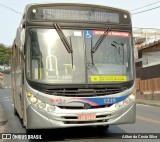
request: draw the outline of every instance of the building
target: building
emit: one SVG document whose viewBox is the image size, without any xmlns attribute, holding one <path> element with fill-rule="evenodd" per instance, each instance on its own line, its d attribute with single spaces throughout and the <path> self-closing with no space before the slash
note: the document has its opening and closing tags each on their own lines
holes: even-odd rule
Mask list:
<svg viewBox="0 0 160 142">
<path fill-rule="evenodd" d="M 139 98 L 147 99 L 151 99 L 160 100 L 160 40 L 154 42 L 144 46 L 138 49 L 138 52 L 139 58 L 136 63 L 137 84 L 137 90 L 140 91 L 141 96 L 136 96 Z"/>
</svg>

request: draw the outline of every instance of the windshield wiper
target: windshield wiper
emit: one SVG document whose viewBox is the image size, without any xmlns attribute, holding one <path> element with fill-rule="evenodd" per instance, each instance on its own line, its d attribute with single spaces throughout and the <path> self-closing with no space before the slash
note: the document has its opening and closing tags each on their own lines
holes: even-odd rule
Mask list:
<svg viewBox="0 0 160 142">
<path fill-rule="evenodd" d="M 98 40 L 94 46 L 93 48 L 92 46 L 92 53 L 95 53 L 98 48 L 107 35 L 108 33 L 111 29 L 110 27 L 107 27 L 104 32 L 99 38 Z"/>
<path fill-rule="evenodd" d="M 92 53 L 92 48 L 93 44 L 92 46 L 93 42 L 91 37 L 91 60 L 92 68 L 97 72 L 98 72 L 99 75 L 99 72 L 97 68 L 94 63 L 93 52 Z M 87 68 L 89 69 L 91 68 L 89 66 L 91 65 L 88 63 L 87 63 Z M 88 67 L 89 67 L 89 68 L 88 68 Z"/>
<path fill-rule="evenodd" d="M 116 47 L 118 50 L 119 55 L 120 53 L 121 48 L 120 50 L 121 45 L 123 48 L 124 46 L 124 44 L 120 43 L 122 44 L 120 44 L 115 41 L 112 42 L 116 44 L 117 44 L 118 47 Z M 115 45 L 114 44 L 114 46 L 115 46 Z"/>
<path fill-rule="evenodd" d="M 61 29 L 60 25 L 58 24 L 52 24 L 54 25 L 57 32 L 61 40 L 65 47 L 68 52 L 68 53 L 72 53 L 73 51 L 71 46 L 67 40 L 67 39 L 64 34 L 62 30 Z"/>
<path fill-rule="evenodd" d="M 70 45 L 62 30 L 61 29 L 60 25 L 58 24 L 54 24 L 56 30 L 61 40 L 65 47 L 69 54 L 70 53 L 71 53 L 71 57 L 72 67 L 73 69 L 73 56 L 72 43 L 71 36 L 70 39 Z"/>
<path fill-rule="evenodd" d="M 97 41 L 95 45 L 94 46 L 93 48 L 93 42 L 91 37 L 91 54 L 92 68 L 94 65 L 95 69 L 96 67 L 94 63 L 93 57 L 93 53 L 95 53 L 98 48 L 107 35 L 108 33 L 108 32 L 112 29 L 107 27 L 104 32 Z M 97 69 L 96 68 L 96 70 L 97 70 Z"/>
<path fill-rule="evenodd" d="M 116 45 L 112 44 L 110 45 L 116 48 L 116 49 L 112 51 L 109 55 L 110 56 L 108 56 L 103 59 L 108 60 L 108 58 L 112 56 L 113 55 L 118 51 L 118 52 L 120 55 L 119 50 L 119 49 Z"/>
<path fill-rule="evenodd" d="M 71 54 L 71 58 L 72 66 L 72 70 L 74 68 L 73 63 L 73 55 L 72 44 L 72 40 L 70 36 L 70 46 L 72 51 Z"/>
<path fill-rule="evenodd" d="M 113 50 L 109 55 L 110 56 L 104 57 L 105 61 L 106 61 L 110 58 L 108 57 L 114 56 L 114 54 L 118 53 L 121 57 L 120 49 L 121 51 L 121 46 L 124 47 L 124 44 L 122 43 L 120 44 L 115 41 L 112 41 L 114 42 L 110 45 L 112 46 L 116 48 L 116 49 Z M 124 61 L 124 51 L 123 53 L 123 63 Z M 123 49 L 123 48 L 122 47 L 122 49 Z"/>
</svg>

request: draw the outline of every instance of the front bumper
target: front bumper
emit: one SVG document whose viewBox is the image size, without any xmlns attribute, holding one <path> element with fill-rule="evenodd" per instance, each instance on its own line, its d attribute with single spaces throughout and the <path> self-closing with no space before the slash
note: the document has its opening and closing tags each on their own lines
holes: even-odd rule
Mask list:
<svg viewBox="0 0 160 142">
<path fill-rule="evenodd" d="M 107 125 L 122 124 L 124 124 L 135 123 L 136 111 L 136 106 L 135 102 L 131 102 L 129 105 L 118 110 L 114 108 L 116 107 L 113 104 L 111 107 L 105 108 L 82 110 L 61 109 L 59 108 L 53 113 L 49 113 L 38 109 L 36 108 L 32 105 L 28 106 L 27 111 L 27 129 L 40 129 L 63 128 L 68 127 L 87 126 Z M 94 114 L 92 113 L 96 114 L 96 120 L 83 121 L 79 121 L 77 117 L 80 114 Z"/>
</svg>

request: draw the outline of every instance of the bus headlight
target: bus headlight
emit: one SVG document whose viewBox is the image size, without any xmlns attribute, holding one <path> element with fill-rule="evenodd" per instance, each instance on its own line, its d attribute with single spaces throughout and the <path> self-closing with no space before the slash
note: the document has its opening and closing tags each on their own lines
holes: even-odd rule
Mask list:
<svg viewBox="0 0 160 142">
<path fill-rule="evenodd" d="M 120 103 L 115 104 L 115 106 L 118 110 L 119 109 L 123 107 L 123 102 L 118 102 Z"/>
<path fill-rule="evenodd" d="M 48 106 L 47 109 L 48 112 L 54 112 L 55 110 L 55 106 Z"/>
<path fill-rule="evenodd" d="M 37 105 L 38 108 L 40 109 L 44 109 L 46 106 L 46 104 L 42 102 L 38 102 Z"/>
<path fill-rule="evenodd" d="M 126 106 L 129 104 L 130 100 L 128 98 L 123 101 L 123 105 Z"/>
<path fill-rule="evenodd" d="M 133 94 L 128 97 L 130 101 L 135 101 L 135 94 Z"/>
<path fill-rule="evenodd" d="M 35 97 L 32 93 L 28 92 L 27 94 L 28 98 L 31 103 L 32 104 L 39 109 L 44 110 L 50 112 L 54 112 L 56 108 L 56 107 L 45 103 Z"/>
<path fill-rule="evenodd" d="M 133 92 L 129 97 L 122 101 L 116 104 L 115 105 L 116 108 L 119 109 L 123 107 L 130 105 L 128 104 L 135 101 L 135 94 Z"/>
<path fill-rule="evenodd" d="M 33 96 L 31 92 L 28 92 L 27 94 L 28 98 L 32 104 L 33 104 L 37 103 L 38 99 L 34 96 Z"/>
<path fill-rule="evenodd" d="M 39 100 L 33 96 L 31 96 L 30 99 L 31 103 L 34 104 Z"/>
</svg>

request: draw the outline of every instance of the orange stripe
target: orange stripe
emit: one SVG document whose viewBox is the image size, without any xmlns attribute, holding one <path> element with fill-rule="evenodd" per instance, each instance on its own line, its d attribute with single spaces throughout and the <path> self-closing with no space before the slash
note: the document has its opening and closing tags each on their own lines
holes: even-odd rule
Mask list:
<svg viewBox="0 0 160 142">
<path fill-rule="evenodd" d="M 148 118 L 141 116 L 136 116 L 136 118 L 142 120 L 153 123 L 160 124 L 160 121 L 154 119 Z"/>
</svg>

